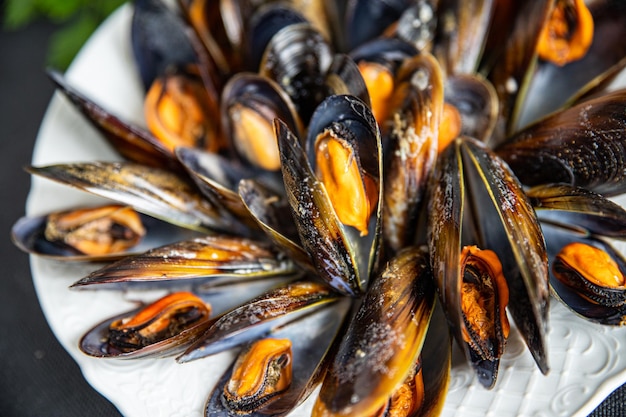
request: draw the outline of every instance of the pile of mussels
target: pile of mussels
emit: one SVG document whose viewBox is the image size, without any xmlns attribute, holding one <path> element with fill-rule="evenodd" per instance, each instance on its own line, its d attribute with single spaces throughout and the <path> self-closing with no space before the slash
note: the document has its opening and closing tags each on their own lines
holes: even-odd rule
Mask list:
<svg viewBox="0 0 626 417">
<path fill-rule="evenodd" d="M 625 259 L 611 245 L 611 239 L 626 239 L 626 212 L 608 198 L 626 192 L 626 90 L 612 89 L 612 82 L 626 65 L 626 5 L 618 0 L 405 0 L 281 1 L 259 0 L 181 0 L 174 8 L 155 0 L 134 1 L 131 46 L 145 89 L 145 125 L 132 124 L 88 98 L 57 72 L 48 73 L 59 89 L 106 138 L 124 162 L 91 162 L 28 167 L 30 173 L 115 200 L 111 205 L 88 207 L 20 219 L 12 229 L 15 243 L 28 252 L 61 260 L 110 261 L 72 286 L 83 289 L 168 288 L 168 296 L 100 323 L 81 338 L 80 350 L 99 358 L 138 358 L 160 354 L 184 363 L 239 346 L 241 351 L 206 403 L 206 415 L 286 415 L 321 384 L 312 415 L 405 416 L 437 414 L 443 407 L 450 375 L 452 343 L 456 343 L 486 388 L 493 387 L 509 333 L 509 316 L 542 372 L 549 371 L 546 342 L 550 293 L 578 315 L 605 325 L 620 325 L 626 321 Z M 228 302 L 205 296 L 207 287 L 237 286 Z"/>
</svg>

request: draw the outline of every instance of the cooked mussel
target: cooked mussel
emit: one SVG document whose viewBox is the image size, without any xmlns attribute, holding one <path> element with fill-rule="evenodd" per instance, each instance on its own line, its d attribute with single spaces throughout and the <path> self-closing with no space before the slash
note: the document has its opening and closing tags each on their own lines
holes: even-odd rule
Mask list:
<svg viewBox="0 0 626 417">
<path fill-rule="evenodd" d="M 557 255 L 553 265 L 553 271 L 557 279 L 577 292 L 582 296 L 589 299 L 593 302 L 613 307 L 618 307 L 626 303 L 626 279 L 617 262 L 607 253 L 601 249 L 584 243 L 575 242 L 564 246 Z"/>
<path fill-rule="evenodd" d="M 465 341 L 464 331 L 466 311 L 462 307 L 463 280 L 473 275 L 493 275 L 491 284 L 496 294 L 502 296 L 488 321 L 502 330 L 492 354 L 501 354 L 506 327 L 502 301 L 507 300 L 504 287 L 495 290 L 500 268 L 495 260 L 481 261 L 477 274 L 469 274 L 461 268 L 467 265 L 462 258 L 462 248 L 469 244 L 494 251 L 502 267 L 502 272 L 507 282 L 509 294 L 509 309 L 539 367 L 544 372 L 548 371 L 545 345 L 547 310 L 549 296 L 547 254 L 540 226 L 532 207 L 522 191 L 522 187 L 505 164 L 479 142 L 465 137 L 460 137 L 454 141 L 440 154 L 433 174 L 429 212 L 429 236 L 433 270 L 443 305 L 457 341 L 462 346 L 467 358 L 476 368 L 481 383 L 489 388 L 494 385 L 497 374 L 498 360 L 489 360 L 490 354 L 473 350 Z M 478 361 L 474 355 L 483 358 Z"/>
<path fill-rule="evenodd" d="M 247 346 L 259 344 L 269 345 L 271 356 L 277 359 L 277 368 L 282 368 L 283 362 L 280 354 L 289 347 L 291 379 L 285 389 L 269 398 L 262 393 L 267 385 L 274 386 L 277 374 L 264 366 L 263 357 L 249 356 L 251 366 L 244 369 L 238 360 L 225 373 L 217 384 L 208 400 L 205 415 L 215 417 L 244 415 L 256 417 L 267 416 L 286 416 L 298 405 L 303 402 L 319 382 L 324 373 L 324 368 L 330 352 L 333 341 L 338 335 L 350 304 L 345 300 L 332 304 L 301 317 L 296 321 L 272 328 L 267 334 L 259 333 L 256 340 L 245 345 L 240 356 L 252 353 Z M 250 387 L 251 395 L 245 398 L 225 392 L 230 391 L 229 386 L 237 387 L 241 386 Z"/>
<path fill-rule="evenodd" d="M 99 269 L 73 284 L 73 288 L 113 288 L 133 286 L 153 286 L 167 284 L 175 286 L 185 285 L 195 281 L 202 283 L 210 282 L 214 284 L 266 278 L 270 277 L 294 275 L 298 273 L 293 263 L 280 252 L 268 244 L 243 238 L 220 236 L 203 236 L 153 249 L 142 254 L 122 259 Z"/>
<path fill-rule="evenodd" d="M 306 155 L 299 141 L 282 122 L 277 122 L 276 127 L 281 155 L 282 170 L 285 187 L 301 240 L 320 276 L 339 291 L 352 295 L 363 292 L 376 261 L 380 228 L 382 188 L 381 175 L 381 147 L 378 129 L 370 110 L 363 102 L 355 97 L 338 95 L 329 97 L 316 110 L 309 125 Z"/>
<path fill-rule="evenodd" d="M 435 290 L 432 278 L 427 249 L 414 247 L 405 249 L 389 262 L 372 283 L 338 347 L 334 358 L 329 367 L 313 410 L 313 416 L 372 415 L 382 407 L 412 371 L 423 345 L 435 304 Z M 440 346 L 440 355 L 445 356 L 446 349 Z"/>
<path fill-rule="evenodd" d="M 57 212 L 52 213 L 48 215 L 44 235 L 47 240 L 53 242 L 60 241 L 87 255 L 100 255 L 123 251 L 137 244 L 145 233 L 145 229 L 137 212 L 130 207 L 117 205 L 108 205 L 99 207 Z"/>
<path fill-rule="evenodd" d="M 146 232 L 141 216 L 130 207 L 118 205 L 106 205 L 96 207 L 82 208 L 71 210 L 58 211 L 42 216 L 20 219 L 13 228 L 12 235 L 15 242 L 26 251 L 50 256 L 69 257 L 76 259 L 93 259 L 113 256 L 125 253 L 140 243 Z"/>
<path fill-rule="evenodd" d="M 625 171 L 624 167 L 626 148 L 625 137 L 622 133 L 626 127 L 626 90 L 618 90 L 598 98 L 582 102 L 572 107 L 554 114 L 520 131 L 504 144 L 496 149 L 497 154 L 506 161 L 522 183 L 529 186 L 559 182 L 581 187 L 606 195 L 615 195 L 626 191 Z"/>
<path fill-rule="evenodd" d="M 350 56 L 358 66 L 369 93 L 373 114 L 380 126 L 387 118 L 389 103 L 394 90 L 394 80 L 397 69 L 405 59 L 417 55 L 418 50 L 411 44 L 396 38 L 377 38 L 360 46 L 350 52 Z"/>
<path fill-rule="evenodd" d="M 461 254 L 461 270 L 463 275 L 461 293 L 461 307 L 463 319 L 462 335 L 464 340 L 469 346 L 469 351 L 472 364 L 479 372 L 479 379 L 485 385 L 492 384 L 497 373 L 497 364 L 504 351 L 510 328 L 505 308 L 508 304 L 509 295 L 506 280 L 502 272 L 502 266 L 496 254 L 489 250 L 481 250 L 474 246 L 465 246 Z"/>
<path fill-rule="evenodd" d="M 620 326 L 625 323 L 626 309 L 624 302 L 626 295 L 624 287 L 620 287 L 621 282 L 626 266 L 623 255 L 619 252 L 608 242 L 598 237 L 590 236 L 588 232 L 569 229 L 548 223 L 542 223 L 542 225 L 552 264 L 550 282 L 552 293 L 571 310 L 585 319 L 598 323 L 607 325 Z M 598 284 L 598 276 L 604 276 L 613 285 Z"/>
<path fill-rule="evenodd" d="M 269 78 L 250 73 L 241 73 L 228 80 L 222 95 L 221 109 L 225 127 L 236 151 L 242 158 L 253 166 L 266 170 L 275 171 L 280 169 L 280 159 L 273 126 L 274 119 L 278 118 L 288 125 L 291 130 L 300 136 L 303 129 L 302 123 L 290 98 L 277 84 Z"/>
<path fill-rule="evenodd" d="M 225 230 L 228 229 L 225 218 L 206 200 L 200 194 L 187 179 L 175 173 L 130 162 L 92 162 L 88 163 L 78 163 L 60 164 L 38 167 L 31 166 L 26 168 L 29 173 L 36 175 L 132 206 L 137 210 L 168 222 L 199 231 L 207 232 L 214 228 Z"/>
<path fill-rule="evenodd" d="M 199 74 L 192 68 L 173 68 L 156 77 L 147 92 L 144 102 L 144 114 L 148 129 L 162 142 L 164 147 L 173 153 L 176 147 L 180 146 L 197 147 L 212 152 L 218 152 L 225 146 L 221 133 L 221 126 L 219 118 L 210 116 L 217 113 L 218 107 L 217 99 L 210 96 Z"/>
<path fill-rule="evenodd" d="M 247 413 L 266 405 L 276 399 L 289 388 L 292 378 L 292 360 L 291 343 L 289 339 L 264 338 L 253 343 L 241 352 L 234 363 L 232 376 L 224 388 L 223 396 L 226 407 L 236 413 L 240 412 Z"/>
<path fill-rule="evenodd" d="M 588 320 L 606 325 L 623 326 L 626 322 L 626 286 L 624 282 L 624 272 L 626 268 L 626 262 L 621 254 L 608 244 L 600 240 L 582 236 L 572 239 L 571 232 L 563 243 L 567 242 L 555 256 L 552 265 L 551 287 L 555 296 L 574 312 Z M 549 243 L 554 237 L 546 235 L 546 239 Z M 553 235 L 557 233 L 547 229 L 548 235 Z"/>
<path fill-rule="evenodd" d="M 42 257 L 67 261 L 86 261 L 113 260 L 128 255 L 141 253 L 156 247 L 173 242 L 192 238 L 197 232 L 188 229 L 182 228 L 146 215 L 137 213 L 141 225 L 145 230 L 143 236 L 133 245 L 126 247 L 109 247 L 108 253 L 86 254 L 60 240 L 52 241 L 45 236 L 45 231 L 47 227 L 49 214 L 22 217 L 12 227 L 11 236 L 14 243 L 23 251 Z M 120 237 L 134 233 L 125 227 L 124 223 L 116 225 L 108 220 L 100 221 L 112 226 L 113 235 Z M 70 210 L 64 210 L 69 213 L 86 210 L 84 208 Z M 73 233 L 72 240 L 76 240 L 78 234 L 85 234 L 81 232 Z M 105 241 L 112 241 L 108 236 Z M 78 238 L 80 242 L 84 238 Z"/>
<path fill-rule="evenodd" d="M 171 354 L 174 350 L 188 343 L 205 330 L 210 322 L 211 306 L 195 295 L 188 292 L 175 292 L 167 295 L 145 306 L 104 321 L 85 334 L 79 343 L 82 351 L 92 356 L 106 358 L 119 358 L 145 356 L 160 354 Z"/>
<path fill-rule="evenodd" d="M 430 172 L 435 161 L 444 102 L 443 74 L 437 62 L 433 56 L 425 52 L 415 57 L 408 59 L 400 66 L 394 83 L 396 87 L 390 102 L 388 119 L 383 127 L 384 139 L 384 146 L 386 150 L 383 220 L 383 231 L 385 244 L 392 253 L 415 243 L 418 221 L 422 208 Z"/>
<path fill-rule="evenodd" d="M 174 293 L 159 300 L 143 309 L 131 318 L 119 319 L 112 322 L 109 327 L 109 344 L 112 348 L 125 352 L 135 350 L 168 338 L 201 321 L 206 321 L 210 315 L 210 308 L 191 293 Z"/>
</svg>

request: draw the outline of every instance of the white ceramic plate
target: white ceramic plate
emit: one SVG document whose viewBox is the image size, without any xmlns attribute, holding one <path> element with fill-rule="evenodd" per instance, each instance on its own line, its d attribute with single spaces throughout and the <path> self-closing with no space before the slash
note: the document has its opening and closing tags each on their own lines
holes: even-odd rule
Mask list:
<svg viewBox="0 0 626 417">
<path fill-rule="evenodd" d="M 626 355 L 620 354 L 626 347 L 626 329 L 615 329 L 591 324 L 574 316 L 555 301 L 550 311 L 549 356 L 551 371 L 546 377 L 540 373 L 516 333 L 512 336 L 501 364 L 499 380 L 493 390 L 487 391 L 474 382 L 472 373 L 466 365 L 455 365 L 443 415 L 470 417 L 499 416 L 586 416 L 612 391 L 626 381 Z M 81 335 L 96 323 L 108 317 L 133 307 L 132 295 L 105 291 L 69 291 L 68 286 L 95 268 L 89 265 L 68 264 L 31 257 L 31 266 L 35 287 L 44 312 L 52 329 L 62 344 L 80 366 L 88 382 L 117 406 L 125 416 L 134 417 L 146 416 L 197 417 L 202 415 L 204 403 L 213 385 L 231 361 L 232 354 L 228 353 L 182 365 L 171 359 L 101 360 L 82 355 L 77 346 Z M 129 39 L 131 7 L 127 5 L 118 10 L 94 35 L 76 59 L 67 75 L 73 84 L 125 118 L 141 123 L 142 116 L 141 101 L 142 92 L 131 55 Z M 33 165 L 92 160 L 116 160 L 117 156 L 103 140 L 61 96 L 54 96 L 42 124 L 33 157 Z M 94 201 L 93 196 L 34 177 L 26 211 L 31 215 Z M 309 401 L 292 415 L 307 415 L 311 405 Z"/>
</svg>

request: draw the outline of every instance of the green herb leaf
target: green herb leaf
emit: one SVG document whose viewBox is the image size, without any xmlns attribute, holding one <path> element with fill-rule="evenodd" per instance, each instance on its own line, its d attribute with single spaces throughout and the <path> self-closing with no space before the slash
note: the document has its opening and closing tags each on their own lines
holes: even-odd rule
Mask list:
<svg viewBox="0 0 626 417">
<path fill-rule="evenodd" d="M 57 0 L 39 0 L 40 6 L 43 13 L 45 15 L 52 20 L 57 21 L 63 21 L 68 19 L 78 12 L 82 8 L 83 8 L 90 3 L 82 0 L 65 0 L 61 1 Z"/>
<path fill-rule="evenodd" d="M 13 30 L 23 26 L 34 19 L 37 15 L 37 0 L 7 0 L 5 4 L 3 24 L 7 29 Z"/>
</svg>

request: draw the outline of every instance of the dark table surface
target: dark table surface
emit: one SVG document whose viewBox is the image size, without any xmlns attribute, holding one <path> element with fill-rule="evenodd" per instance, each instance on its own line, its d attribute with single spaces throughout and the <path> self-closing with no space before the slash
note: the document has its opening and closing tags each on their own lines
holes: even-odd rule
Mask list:
<svg viewBox="0 0 626 417">
<path fill-rule="evenodd" d="M 44 73 L 47 42 L 54 29 L 53 25 L 41 21 L 17 32 L 0 31 L 0 147 L 0 185 L 2 207 L 1 252 L 3 273 L 0 282 L 0 417 L 21 416 L 115 416 L 120 414 L 115 407 L 91 388 L 84 380 L 78 367 L 56 340 L 46 322 L 38 303 L 31 280 L 28 256 L 14 247 L 9 238 L 10 228 L 14 221 L 23 215 L 30 179 L 21 167 L 29 163 L 38 128 L 53 90 Z M 626 416 L 626 389 L 622 386 L 593 413 L 592 417 L 609 417 Z"/>
</svg>

